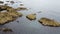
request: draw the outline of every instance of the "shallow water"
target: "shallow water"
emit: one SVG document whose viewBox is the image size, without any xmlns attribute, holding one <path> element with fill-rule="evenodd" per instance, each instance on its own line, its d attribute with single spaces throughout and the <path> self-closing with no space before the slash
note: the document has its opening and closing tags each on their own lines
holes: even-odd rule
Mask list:
<svg viewBox="0 0 60 34">
<path fill-rule="evenodd" d="M 19 11 L 17 12 L 22 12 L 23 14 L 23 16 L 12 22 L 4 25 L 0 25 L 1 28 L 5 27 L 6 28 L 10 28 L 14 31 L 12 32 L 5 32 L 7 33 L 0 31 L 0 34 L 60 34 L 60 27 L 50 27 L 41 25 L 38 21 L 41 17 L 45 17 L 49 18 L 54 19 L 59 22 L 60 22 L 60 1 L 59 3 L 60 0 L 15 0 L 14 1 L 19 3 L 12 4 L 14 5 L 9 4 L 9 6 L 11 6 L 15 8 L 19 7 L 19 5 L 20 3 L 17 1 L 21 1 L 24 5 L 25 7 L 30 8 L 29 10 Z M 25 16 L 29 14 L 31 14 L 32 13 L 36 13 L 37 15 L 36 14 L 37 19 L 32 21 L 28 20 Z M 37 13 L 40 11 L 41 11 L 41 13 Z M 18 21 L 19 21 L 19 23 L 15 22 Z M 4 0 L 5 1 L 7 0 Z M 2 1 L 3 1 L 3 0 L 2 0 Z"/>
</svg>

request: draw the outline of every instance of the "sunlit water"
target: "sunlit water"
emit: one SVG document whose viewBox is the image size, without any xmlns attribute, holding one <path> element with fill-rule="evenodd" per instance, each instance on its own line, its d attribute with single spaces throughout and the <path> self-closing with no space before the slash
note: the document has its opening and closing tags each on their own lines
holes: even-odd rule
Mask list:
<svg viewBox="0 0 60 34">
<path fill-rule="evenodd" d="M 5 27 L 5 28 L 11 28 L 13 30 L 13 32 L 7 32 L 7 33 L 0 31 L 0 34 L 60 34 L 60 27 L 47 27 L 47 26 L 44 26 L 39 23 L 38 20 L 43 17 L 51 18 L 51 19 L 55 19 L 56 21 L 60 22 L 60 0 L 14 0 L 15 2 L 19 2 L 12 5 L 10 3 L 9 6 L 15 7 L 14 8 L 16 8 L 19 7 L 19 5 L 20 4 L 19 1 L 21 1 L 24 4 L 25 7 L 30 8 L 29 10 L 24 10 L 24 11 L 17 11 L 23 13 L 23 16 L 12 22 L 4 25 L 0 25 L 1 28 L 4 28 Z M 38 19 L 31 21 L 26 18 L 26 15 L 31 14 L 31 13 L 36 13 L 36 17 Z M 41 11 L 41 13 L 38 13 L 39 11 Z M 16 22 L 16 21 L 19 21 L 19 23 Z M 4 0 L 4 1 L 6 1 L 6 0 Z M 3 0 L 2 0 L 3 1 Z M 6 2 L 5 2 L 6 3 Z"/>
</svg>

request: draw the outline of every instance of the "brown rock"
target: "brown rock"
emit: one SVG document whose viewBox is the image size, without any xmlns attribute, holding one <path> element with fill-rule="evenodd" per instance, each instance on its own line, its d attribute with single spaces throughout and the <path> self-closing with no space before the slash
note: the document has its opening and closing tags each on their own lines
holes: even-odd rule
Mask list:
<svg viewBox="0 0 60 34">
<path fill-rule="evenodd" d="M 14 8 L 7 6 L 0 5 L 1 10 L 0 15 L 0 25 L 2 25 L 10 22 L 15 20 L 17 18 L 22 16 L 22 13 L 18 13 Z M 6 10 L 6 12 L 2 12 L 2 10 Z"/>
<path fill-rule="evenodd" d="M 5 32 L 12 32 L 12 29 L 6 28 L 2 28 L 2 31 Z"/>
<path fill-rule="evenodd" d="M 36 18 L 36 14 L 30 14 L 26 16 L 29 20 L 35 20 Z"/>
<path fill-rule="evenodd" d="M 43 25 L 48 26 L 56 27 L 60 26 L 60 23 L 54 20 L 47 18 L 42 18 L 38 21 Z"/>
</svg>

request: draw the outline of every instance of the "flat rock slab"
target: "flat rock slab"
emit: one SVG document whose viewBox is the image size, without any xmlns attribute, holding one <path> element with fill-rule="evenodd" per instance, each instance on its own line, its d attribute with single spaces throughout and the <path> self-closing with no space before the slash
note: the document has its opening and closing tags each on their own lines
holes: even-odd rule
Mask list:
<svg viewBox="0 0 60 34">
<path fill-rule="evenodd" d="M 42 25 L 54 27 L 59 27 L 60 25 L 60 23 L 54 20 L 47 18 L 41 18 L 39 21 Z"/>
<path fill-rule="evenodd" d="M 28 18 L 30 20 L 35 20 L 36 18 L 36 14 L 30 14 L 25 17 Z"/>
</svg>

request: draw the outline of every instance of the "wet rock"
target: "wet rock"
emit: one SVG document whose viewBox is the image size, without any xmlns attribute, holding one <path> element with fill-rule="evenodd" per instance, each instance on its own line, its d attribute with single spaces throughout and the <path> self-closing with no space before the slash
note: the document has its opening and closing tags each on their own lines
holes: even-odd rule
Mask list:
<svg viewBox="0 0 60 34">
<path fill-rule="evenodd" d="M 0 16 L 0 25 L 2 25 L 6 23 L 11 20 L 13 20 L 13 18 L 5 12 L 2 13 L 1 11 Z"/>
<path fill-rule="evenodd" d="M 23 7 L 19 7 L 16 9 L 17 11 L 22 10 L 27 10 L 27 8 Z"/>
<path fill-rule="evenodd" d="M 0 25 L 3 25 L 12 21 L 16 20 L 17 17 L 21 17 L 22 15 L 21 14 L 9 13 L 5 14 L 7 13 L 2 14 L 4 13 L 0 14 L 1 18 L 0 16 Z"/>
<path fill-rule="evenodd" d="M 6 6 L 9 4 L 4 4 Z"/>
<path fill-rule="evenodd" d="M 13 8 L 6 5 L 0 5 L 0 9 L 3 10 L 7 10 L 7 8 Z"/>
<path fill-rule="evenodd" d="M 20 6 L 24 6 L 24 4 L 20 4 Z"/>
<path fill-rule="evenodd" d="M 54 27 L 59 27 L 60 25 L 60 23 L 54 20 L 47 18 L 41 18 L 39 21 L 42 25 Z"/>
<path fill-rule="evenodd" d="M 3 4 L 5 2 L 1 1 L 0 0 L 0 4 Z"/>
<path fill-rule="evenodd" d="M 14 1 L 10 1 L 10 3 L 14 4 Z"/>
<path fill-rule="evenodd" d="M 12 29 L 6 28 L 2 28 L 2 31 L 5 32 L 13 32 Z"/>
<path fill-rule="evenodd" d="M 7 6 L 3 5 L 5 6 L 1 5 L 0 6 L 1 11 L 0 9 L 1 13 L 0 11 L 0 25 L 2 25 L 8 23 L 17 19 L 17 18 L 22 16 L 22 13 L 16 11 L 14 8 Z M 2 12 L 2 10 L 6 10 L 6 12 Z"/>
<path fill-rule="evenodd" d="M 18 2 L 23 3 L 21 1 Z"/>
<path fill-rule="evenodd" d="M 19 13 L 14 11 L 12 12 L 8 12 L 8 14 L 14 17 L 21 17 L 22 15 L 22 13 Z"/>
<path fill-rule="evenodd" d="M 36 13 L 43 13 L 40 11 L 38 12 Z"/>
<path fill-rule="evenodd" d="M 6 9 L 8 12 L 13 12 L 17 10 L 13 9 L 15 8 L 9 7 Z"/>
<path fill-rule="evenodd" d="M 5 1 L 8 2 L 10 1 Z"/>
<path fill-rule="evenodd" d="M 36 18 L 36 14 L 30 14 L 25 17 L 28 18 L 30 20 L 35 20 Z"/>
<path fill-rule="evenodd" d="M 16 22 L 19 23 L 19 21 Z"/>
<path fill-rule="evenodd" d="M 0 11 L 5 10 L 6 10 L 6 6 L 0 5 Z"/>
<path fill-rule="evenodd" d="M 7 10 L 8 7 L 9 9 L 9 6 L 4 5 L 0 5 L 0 11 Z"/>
</svg>

